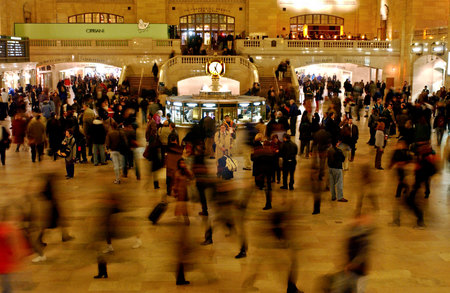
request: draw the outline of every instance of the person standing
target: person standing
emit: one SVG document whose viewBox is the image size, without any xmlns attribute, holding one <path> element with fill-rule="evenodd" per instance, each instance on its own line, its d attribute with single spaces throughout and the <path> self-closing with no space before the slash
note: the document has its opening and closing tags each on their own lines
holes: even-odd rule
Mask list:
<svg viewBox="0 0 450 293">
<path fill-rule="evenodd" d="M 37 154 L 38 161 L 41 161 L 41 157 L 43 154 L 45 138 L 45 127 L 42 121 L 41 116 L 38 112 L 35 117 L 29 122 L 27 129 L 27 134 L 28 142 L 31 148 L 32 162 L 35 162 Z"/>
<path fill-rule="evenodd" d="M 289 189 L 292 190 L 294 189 L 294 174 L 297 162 L 296 157 L 298 151 L 298 147 L 295 143 L 291 141 L 290 135 L 285 133 L 283 136 L 283 144 L 282 144 L 279 152 L 280 156 L 283 160 L 282 171 L 283 169 L 283 185 L 279 188 L 284 189 L 288 189 L 288 174 L 290 178 L 289 185 Z"/>
<path fill-rule="evenodd" d="M 48 137 L 50 150 L 48 151 L 49 156 L 53 156 L 54 160 L 56 160 L 57 156 L 57 151 L 60 149 L 61 143 L 64 137 L 64 132 L 62 128 L 60 120 L 56 119 L 55 114 L 53 112 L 51 118 L 47 121 L 46 128 L 46 133 Z"/>
<path fill-rule="evenodd" d="M 216 145 L 215 155 L 216 161 L 223 157 L 225 155 L 229 154 L 231 149 L 231 144 L 232 146 L 231 140 L 232 140 L 230 132 L 226 130 L 226 126 L 227 125 L 223 124 L 220 126 L 220 130 L 216 132 L 215 136 L 214 141 Z"/>
<path fill-rule="evenodd" d="M 73 133 L 72 129 L 67 129 L 65 133 L 65 138 L 62 143 L 63 147 L 67 150 L 65 158 L 66 170 L 67 174 L 66 175 L 66 179 L 72 179 L 74 176 L 74 164 L 76 156 L 76 147 L 75 138 L 73 137 Z"/>
<path fill-rule="evenodd" d="M 289 117 L 290 115 L 290 126 L 291 136 L 295 137 L 296 133 L 296 129 L 297 119 L 298 115 L 301 115 L 301 111 L 299 110 L 297 105 L 293 99 L 291 99 L 290 102 Z"/>
<path fill-rule="evenodd" d="M 102 165 L 106 165 L 105 145 L 106 135 L 106 130 L 100 117 L 96 117 L 93 121 L 93 124 L 89 127 L 90 133 L 87 135 L 91 138 L 92 144 L 93 160 L 95 166 Z"/>
<path fill-rule="evenodd" d="M 376 169 L 383 170 L 381 166 L 382 155 L 384 151 L 385 140 L 385 136 L 384 132 L 385 128 L 385 124 L 383 122 L 379 122 L 377 128 L 377 130 L 375 136 L 376 157 L 375 158 L 375 167 Z"/>
<path fill-rule="evenodd" d="M 310 152 L 310 142 L 312 138 L 311 123 L 309 120 L 308 116 L 306 111 L 305 111 L 302 117 L 301 122 L 299 127 L 300 133 L 299 132 L 300 146 L 300 151 L 299 155 L 302 155 L 305 152 L 305 156 L 307 158 L 309 158 Z M 306 149 L 306 153 L 305 151 L 305 147 Z"/>
<path fill-rule="evenodd" d="M 348 202 L 348 200 L 344 198 L 343 193 L 343 175 L 342 164 L 345 160 L 345 156 L 340 148 L 338 148 L 339 142 L 330 147 L 328 151 L 328 159 L 329 175 L 330 189 L 333 201 L 336 200 L 336 194 L 337 196 L 337 200 L 341 202 Z"/>
<path fill-rule="evenodd" d="M 359 137 L 359 131 L 358 126 L 353 124 L 352 122 L 352 118 L 348 118 L 347 123 L 342 127 L 347 131 L 343 131 L 343 132 L 349 134 L 346 138 L 346 142 L 348 146 L 349 146 L 351 150 L 351 154 L 349 160 L 351 163 L 354 159 L 356 148 L 356 144 Z"/>
</svg>

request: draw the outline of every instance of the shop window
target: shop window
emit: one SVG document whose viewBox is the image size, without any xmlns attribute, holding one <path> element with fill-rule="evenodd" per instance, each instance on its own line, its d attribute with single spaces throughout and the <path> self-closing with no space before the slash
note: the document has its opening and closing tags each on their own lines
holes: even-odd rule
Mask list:
<svg viewBox="0 0 450 293">
<path fill-rule="evenodd" d="M 122 16 L 117 15 L 113 14 L 96 12 L 91 12 L 93 13 L 86 13 L 74 15 L 68 17 L 68 22 L 71 23 L 123 23 L 124 21 L 124 17 Z"/>
</svg>

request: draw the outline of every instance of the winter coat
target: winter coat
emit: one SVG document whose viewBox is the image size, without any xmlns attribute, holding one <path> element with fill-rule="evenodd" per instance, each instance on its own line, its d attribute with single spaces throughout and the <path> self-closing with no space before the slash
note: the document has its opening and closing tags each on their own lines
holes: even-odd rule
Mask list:
<svg viewBox="0 0 450 293">
<path fill-rule="evenodd" d="M 16 144 L 22 144 L 24 143 L 24 139 L 26 135 L 27 126 L 28 120 L 24 117 L 22 117 L 18 119 L 14 119 L 12 122 L 12 134 L 14 138 L 13 142 Z"/>
<path fill-rule="evenodd" d="M 41 144 L 45 142 L 45 127 L 41 120 L 42 120 L 42 118 L 38 119 L 36 117 L 32 119 L 28 125 L 27 130 L 27 135 L 29 143 L 30 144 Z"/>
</svg>

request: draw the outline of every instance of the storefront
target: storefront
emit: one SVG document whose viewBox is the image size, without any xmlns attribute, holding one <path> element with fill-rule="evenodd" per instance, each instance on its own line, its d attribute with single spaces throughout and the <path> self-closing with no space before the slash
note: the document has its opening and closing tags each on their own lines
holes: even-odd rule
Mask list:
<svg viewBox="0 0 450 293">
<path fill-rule="evenodd" d="M 265 118 L 266 112 L 265 99 L 261 97 L 247 96 L 228 96 L 230 95 L 216 96 L 211 98 L 204 95 L 198 96 L 180 96 L 167 98 L 167 110 L 172 116 L 173 121 L 178 125 L 189 125 L 197 123 L 204 117 L 208 115 L 218 123 L 224 120 L 225 115 L 228 115 L 239 124 L 252 123 L 257 123 L 261 118 Z"/>
<path fill-rule="evenodd" d="M 36 67 L 35 63 L 16 63 L 12 64 L 0 64 L 1 86 L 3 88 L 17 88 L 20 86 L 24 87 L 28 84 L 35 85 L 36 83 Z"/>
</svg>

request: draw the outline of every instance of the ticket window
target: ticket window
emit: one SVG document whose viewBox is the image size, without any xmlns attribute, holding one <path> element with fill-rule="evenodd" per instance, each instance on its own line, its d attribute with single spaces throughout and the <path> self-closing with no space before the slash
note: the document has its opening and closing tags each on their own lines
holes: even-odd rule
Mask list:
<svg viewBox="0 0 450 293">
<path fill-rule="evenodd" d="M 238 122 L 248 122 L 252 121 L 252 105 L 249 103 L 240 103 L 238 106 Z"/>
<path fill-rule="evenodd" d="M 214 121 L 216 118 L 216 109 L 203 109 L 202 112 L 202 118 L 206 117 L 207 116 L 211 117 Z"/>
<path fill-rule="evenodd" d="M 231 119 L 231 120 L 235 121 L 237 117 L 236 116 L 236 106 L 234 105 L 229 106 L 227 105 L 221 105 L 220 114 L 219 120 L 224 122 L 225 116 L 229 115 Z"/>
<path fill-rule="evenodd" d="M 252 122 L 259 122 L 259 120 L 265 116 L 265 111 L 263 111 L 263 108 L 265 108 L 265 106 L 260 104 L 261 103 L 254 103 L 253 109 Z"/>
<path fill-rule="evenodd" d="M 184 108 L 183 115 L 183 123 L 196 123 L 200 121 L 201 117 L 201 108 L 195 103 L 186 103 Z"/>
<path fill-rule="evenodd" d="M 180 124 L 182 123 L 182 114 L 183 108 L 181 103 L 179 104 L 175 102 L 173 106 L 172 107 L 172 118 L 175 123 Z"/>
</svg>

